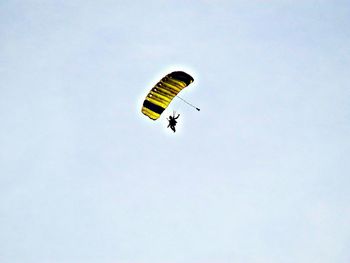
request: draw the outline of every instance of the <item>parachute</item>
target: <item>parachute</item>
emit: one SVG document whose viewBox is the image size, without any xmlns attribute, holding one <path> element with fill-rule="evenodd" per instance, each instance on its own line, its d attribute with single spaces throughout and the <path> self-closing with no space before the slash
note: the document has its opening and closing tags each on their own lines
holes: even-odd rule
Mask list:
<svg viewBox="0 0 350 263">
<path fill-rule="evenodd" d="M 173 99 L 180 91 L 192 83 L 194 80 L 190 75 L 182 71 L 174 71 L 164 77 L 150 90 L 143 103 L 142 107 L 141 112 L 148 117 L 153 120 L 157 120 Z"/>
</svg>

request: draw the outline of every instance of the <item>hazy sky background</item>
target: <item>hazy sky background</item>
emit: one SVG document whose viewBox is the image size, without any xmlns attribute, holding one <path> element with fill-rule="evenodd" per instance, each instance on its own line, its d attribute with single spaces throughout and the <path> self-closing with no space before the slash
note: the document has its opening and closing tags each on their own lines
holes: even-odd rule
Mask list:
<svg viewBox="0 0 350 263">
<path fill-rule="evenodd" d="M 1 0 L 0 8 L 0 263 L 312 263 L 346 263 L 350 262 L 350 45 L 350 4 L 349 0 L 256 1 L 10 1 Z M 140 113 L 142 101 L 148 91 L 162 76 L 174 70 L 186 70 L 196 81 L 180 94 L 202 109 L 199 113 L 177 99 L 157 122 L 152 121 Z M 167 129 L 165 117 L 175 108 L 181 115 L 176 135 Z"/>
</svg>

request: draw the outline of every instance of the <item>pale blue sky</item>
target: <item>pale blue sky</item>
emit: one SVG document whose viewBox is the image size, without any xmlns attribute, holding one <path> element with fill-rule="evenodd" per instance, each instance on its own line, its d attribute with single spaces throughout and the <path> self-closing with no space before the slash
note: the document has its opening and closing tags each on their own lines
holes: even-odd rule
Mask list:
<svg viewBox="0 0 350 263">
<path fill-rule="evenodd" d="M 179 1 L 3 1 L 0 7 L 0 263 L 297 263 L 350 263 L 350 161 L 350 1 Z M 166 128 L 165 116 L 155 123 L 140 113 L 142 99 L 159 78 L 173 70 L 187 70 L 196 81 L 180 95 L 202 108 L 201 112 L 195 111 L 178 100 L 171 104 L 165 115 L 175 109 L 181 112 L 177 134 Z"/>
</svg>

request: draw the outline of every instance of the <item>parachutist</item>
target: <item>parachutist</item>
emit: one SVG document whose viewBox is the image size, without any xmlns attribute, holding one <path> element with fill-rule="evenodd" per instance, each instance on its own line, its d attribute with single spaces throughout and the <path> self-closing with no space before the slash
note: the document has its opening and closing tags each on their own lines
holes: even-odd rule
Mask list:
<svg viewBox="0 0 350 263">
<path fill-rule="evenodd" d="M 177 120 L 180 115 L 179 113 L 175 118 L 175 113 L 174 111 L 173 116 L 170 115 L 168 120 L 168 118 L 166 119 L 170 122 L 169 123 L 167 127 L 168 129 L 169 127 L 174 131 L 172 132 L 176 132 L 175 127 L 177 123 L 176 118 Z"/>
</svg>

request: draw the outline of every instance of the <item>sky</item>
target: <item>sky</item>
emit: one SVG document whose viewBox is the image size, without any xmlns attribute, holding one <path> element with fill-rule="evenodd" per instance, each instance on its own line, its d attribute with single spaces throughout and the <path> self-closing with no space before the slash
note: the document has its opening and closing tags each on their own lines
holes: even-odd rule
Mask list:
<svg viewBox="0 0 350 263">
<path fill-rule="evenodd" d="M 216 1 L 203 0 L 149 1 L 77 1 L 1 0 L 0 8 L 0 263 L 311 263 L 350 263 L 350 166 L 349 162 L 350 150 L 350 4 L 348 0 Z M 202 110 L 197 112 L 176 97 L 158 121 L 152 121 L 141 113 L 142 102 L 148 91 L 164 75 L 175 70 L 183 70 L 192 75 L 195 81 L 180 95 Z M 174 110 L 181 114 L 176 133 L 167 128 L 166 118 Z"/>
</svg>

